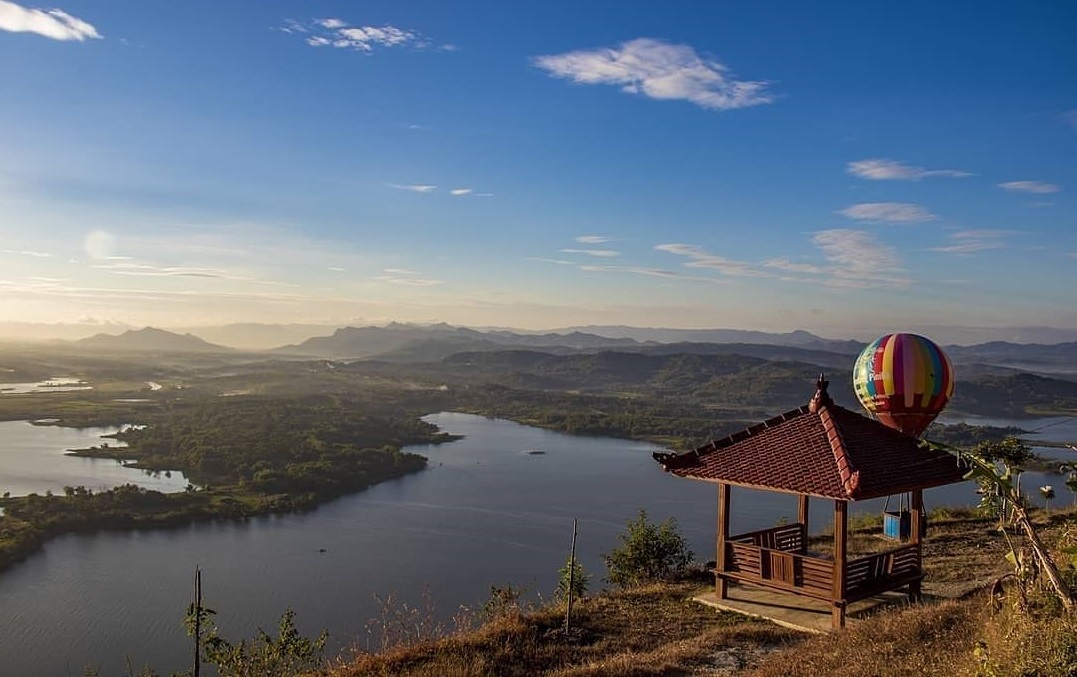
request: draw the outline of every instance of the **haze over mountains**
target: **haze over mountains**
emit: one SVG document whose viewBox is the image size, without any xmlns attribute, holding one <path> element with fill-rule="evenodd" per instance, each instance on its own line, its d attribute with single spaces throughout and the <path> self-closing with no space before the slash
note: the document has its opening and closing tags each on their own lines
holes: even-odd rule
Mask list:
<svg viewBox="0 0 1077 677">
<path fill-rule="evenodd" d="M 100 334 L 77 341 L 76 345 L 88 349 L 121 351 L 186 352 L 232 352 L 233 348 L 212 344 L 192 334 L 179 334 L 151 327 L 146 327 L 138 330 L 130 330 L 118 335 Z"/>
<path fill-rule="evenodd" d="M 626 327 L 591 327 L 595 332 L 586 332 L 579 328 L 564 332 L 532 333 L 503 330 L 481 330 L 444 324 L 420 325 L 393 323 L 383 326 L 345 327 L 300 342 L 248 353 L 295 359 L 373 360 L 401 363 L 434 363 L 461 353 L 490 353 L 525 350 L 548 355 L 590 354 L 608 352 L 664 356 L 687 355 L 733 355 L 771 361 L 786 361 L 832 369 L 846 369 L 865 344 L 859 341 L 826 339 L 804 331 L 777 333 L 719 329 L 709 330 L 641 329 Z M 969 346 L 950 345 L 945 348 L 955 363 L 963 365 L 965 373 L 1000 374 L 1015 370 L 1049 374 L 1077 374 L 1077 342 L 1044 345 L 992 342 Z M 236 348 L 208 341 L 191 333 L 181 334 L 149 327 L 116 335 L 100 334 L 74 342 L 77 347 L 93 350 L 213 353 L 236 352 Z M 257 325 L 243 325 L 242 332 L 255 332 Z"/>
<path fill-rule="evenodd" d="M 564 334 L 578 332 L 608 338 L 626 338 L 641 342 L 743 343 L 796 346 L 833 350 L 833 343 L 854 339 L 861 342 L 872 340 L 874 336 L 824 336 L 809 331 L 771 332 L 741 329 L 700 329 L 637 327 L 618 325 L 582 325 L 538 331 L 499 327 L 473 327 L 478 332 L 507 332 L 520 335 Z M 192 334 L 212 343 L 244 350 L 267 350 L 288 345 L 296 345 L 311 338 L 328 336 L 338 329 L 349 327 L 385 326 L 385 323 L 357 319 L 345 324 L 319 323 L 243 323 L 194 326 L 160 326 L 177 334 Z M 913 327 L 894 327 L 895 331 L 914 331 L 930 337 L 942 344 L 967 346 L 995 342 L 1042 344 L 1077 342 L 1077 329 L 1029 326 L 1021 327 L 982 327 L 917 326 Z M 72 341 L 100 334 L 117 335 L 139 327 L 116 322 L 54 323 L 0 322 L 0 341 Z M 408 326 L 448 326 L 409 324 Z"/>
</svg>

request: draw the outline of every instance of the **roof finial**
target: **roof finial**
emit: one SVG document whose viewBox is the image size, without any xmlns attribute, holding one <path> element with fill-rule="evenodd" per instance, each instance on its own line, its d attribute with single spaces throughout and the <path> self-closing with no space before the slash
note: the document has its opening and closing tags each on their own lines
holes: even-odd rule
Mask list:
<svg viewBox="0 0 1077 677">
<path fill-rule="evenodd" d="M 820 373 L 816 383 L 817 387 L 817 391 L 813 397 L 809 404 L 809 412 L 816 413 L 824 406 L 829 406 L 833 404 L 828 392 L 829 381 L 826 378 L 824 373 Z"/>
</svg>

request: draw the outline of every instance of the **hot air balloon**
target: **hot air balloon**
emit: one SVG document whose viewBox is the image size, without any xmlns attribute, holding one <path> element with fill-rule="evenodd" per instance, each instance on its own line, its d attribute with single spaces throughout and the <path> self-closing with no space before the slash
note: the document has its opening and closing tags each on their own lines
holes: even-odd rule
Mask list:
<svg viewBox="0 0 1077 677">
<path fill-rule="evenodd" d="M 910 435 L 919 436 L 946 406 L 953 393 L 955 383 L 953 366 L 946 354 L 930 339 L 912 333 L 896 333 L 883 336 L 868 345 L 857 358 L 853 373 L 853 384 L 857 397 L 866 410 L 882 423 Z"/>
</svg>

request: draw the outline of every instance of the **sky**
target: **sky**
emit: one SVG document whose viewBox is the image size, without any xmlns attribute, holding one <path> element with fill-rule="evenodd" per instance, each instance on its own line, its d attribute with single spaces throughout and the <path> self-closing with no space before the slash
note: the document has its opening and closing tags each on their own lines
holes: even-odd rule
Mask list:
<svg viewBox="0 0 1077 677">
<path fill-rule="evenodd" d="M 477 1 L 255 2 L 57 0 L 60 8 L 0 0 L 0 319 L 11 322 L 194 326 L 239 322 L 351 324 L 396 320 L 539 329 L 592 324 L 814 331 L 823 335 L 862 337 L 923 326 L 1077 328 L 1077 39 L 1077 2 L 647 2 Z"/>
</svg>

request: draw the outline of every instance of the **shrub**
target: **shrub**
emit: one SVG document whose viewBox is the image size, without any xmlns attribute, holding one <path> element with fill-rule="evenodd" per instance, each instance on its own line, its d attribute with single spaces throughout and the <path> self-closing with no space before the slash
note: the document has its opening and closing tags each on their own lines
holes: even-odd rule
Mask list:
<svg viewBox="0 0 1077 677">
<path fill-rule="evenodd" d="M 585 595 L 591 577 L 577 559 L 574 563 L 570 556 L 559 571 L 560 576 L 557 588 L 555 592 L 555 598 L 559 601 L 567 600 L 570 589 L 573 599 L 579 599 Z"/>
<path fill-rule="evenodd" d="M 683 572 L 694 556 L 677 526 L 675 519 L 671 517 L 660 524 L 652 524 L 647 519 L 646 511 L 641 509 L 637 517 L 627 523 L 625 531 L 617 536 L 622 545 L 603 556 L 608 570 L 607 581 L 620 587 L 627 587 L 662 580 L 669 580 Z"/>
</svg>

